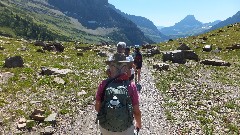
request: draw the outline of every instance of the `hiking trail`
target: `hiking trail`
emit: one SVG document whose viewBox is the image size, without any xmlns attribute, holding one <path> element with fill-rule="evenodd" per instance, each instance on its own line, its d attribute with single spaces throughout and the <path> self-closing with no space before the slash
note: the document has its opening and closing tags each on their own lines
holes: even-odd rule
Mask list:
<svg viewBox="0 0 240 135">
<path fill-rule="evenodd" d="M 142 135 L 168 135 L 173 134 L 173 129 L 171 129 L 170 123 L 167 122 L 166 119 L 162 105 L 163 99 L 160 92 L 157 89 L 155 85 L 154 78 L 152 74 L 146 65 L 145 63 L 142 68 L 141 77 L 141 81 L 142 89 L 139 95 L 140 101 L 140 109 L 142 113 L 142 128 L 139 133 Z M 60 126 L 56 133 L 59 134 L 65 134 L 86 135 L 100 135 L 100 131 L 98 127 L 95 123 L 96 115 L 97 114 L 94 108 L 94 103 L 92 103 L 82 110 L 79 110 L 79 112 L 74 122 L 65 123 L 65 125 L 60 125 Z"/>
</svg>

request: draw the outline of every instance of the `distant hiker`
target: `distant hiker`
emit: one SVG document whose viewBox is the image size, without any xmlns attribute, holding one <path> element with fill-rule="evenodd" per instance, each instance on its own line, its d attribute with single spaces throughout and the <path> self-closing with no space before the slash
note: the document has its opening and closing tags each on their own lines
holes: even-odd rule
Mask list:
<svg viewBox="0 0 240 135">
<path fill-rule="evenodd" d="M 125 42 L 118 42 L 117 47 L 117 53 L 124 53 L 125 52 L 126 44 Z M 108 76 L 109 78 L 110 76 L 110 70 L 108 64 L 106 68 L 106 73 Z M 111 57 L 110 56 L 110 58 L 111 58 Z"/>
<path fill-rule="evenodd" d="M 124 53 L 126 55 L 127 59 L 130 59 L 128 60 L 133 61 L 133 58 L 130 54 L 130 48 L 128 47 L 126 47 L 126 43 L 124 42 L 119 42 L 117 45 L 117 53 Z M 133 80 L 134 76 L 134 69 L 130 67 L 131 73 L 130 77 L 129 75 L 129 80 Z M 109 66 L 107 66 L 106 73 L 108 76 L 109 78 L 111 73 L 110 72 Z M 132 66 L 134 65 L 133 63 Z"/>
<path fill-rule="evenodd" d="M 120 53 L 124 53 L 125 52 L 126 44 L 125 42 L 118 42 L 117 47 L 117 52 Z"/>
<path fill-rule="evenodd" d="M 113 55 L 112 59 L 109 59 L 106 63 L 110 68 L 111 76 L 107 79 L 102 81 L 99 86 L 96 95 L 96 99 L 95 110 L 98 112 L 97 119 L 98 122 L 99 120 L 100 130 L 103 135 L 134 135 L 134 128 L 133 121 L 135 118 L 135 128 L 141 129 L 141 112 L 139 108 L 139 103 L 138 94 L 135 83 L 128 80 L 127 72 L 130 71 L 129 68 L 132 62 L 128 61 L 123 53 L 117 53 Z"/>
<path fill-rule="evenodd" d="M 135 45 L 135 50 L 133 54 L 134 61 L 134 65 L 136 66 L 135 76 L 136 74 L 135 78 L 137 79 L 137 83 L 140 83 L 141 73 L 142 64 L 143 60 L 142 59 L 142 55 L 140 51 L 139 45 Z"/>
<path fill-rule="evenodd" d="M 134 60 L 132 56 L 131 54 L 130 56 L 130 49 L 131 48 L 127 47 L 125 49 L 125 54 L 126 58 L 130 60 L 132 63 Z M 131 77 L 130 75 L 129 79 L 131 82 L 134 78 L 134 72 L 135 74 L 134 70 L 135 68 L 133 62 L 130 68 L 132 69 L 130 69 L 131 71 Z"/>
</svg>

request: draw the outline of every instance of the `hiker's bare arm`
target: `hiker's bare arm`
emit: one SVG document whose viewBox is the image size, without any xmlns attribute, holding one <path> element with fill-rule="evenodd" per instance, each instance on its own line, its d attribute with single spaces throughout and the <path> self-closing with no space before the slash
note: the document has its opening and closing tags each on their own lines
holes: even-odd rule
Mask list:
<svg viewBox="0 0 240 135">
<path fill-rule="evenodd" d="M 139 108 L 139 104 L 135 105 L 133 107 L 133 112 L 136 123 L 136 128 L 139 128 L 140 130 L 141 126 L 141 112 Z"/>
<path fill-rule="evenodd" d="M 101 101 L 96 100 L 95 107 L 95 109 L 98 113 L 100 111 L 101 103 Z"/>
</svg>

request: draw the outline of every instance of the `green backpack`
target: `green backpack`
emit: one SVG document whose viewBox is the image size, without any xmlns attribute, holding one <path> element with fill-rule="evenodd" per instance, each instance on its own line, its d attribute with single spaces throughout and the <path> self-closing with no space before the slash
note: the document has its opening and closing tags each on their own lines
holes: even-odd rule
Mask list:
<svg viewBox="0 0 240 135">
<path fill-rule="evenodd" d="M 130 84 L 128 80 L 124 82 L 118 83 L 113 82 L 105 84 L 107 85 L 104 94 L 105 92 L 104 97 L 102 103 L 101 109 L 97 116 L 97 120 L 99 120 L 99 125 L 100 123 L 101 127 L 107 130 L 114 132 L 119 132 L 123 131 L 127 129 L 131 126 L 133 125 L 133 108 L 131 98 L 129 95 L 127 87 Z"/>
</svg>

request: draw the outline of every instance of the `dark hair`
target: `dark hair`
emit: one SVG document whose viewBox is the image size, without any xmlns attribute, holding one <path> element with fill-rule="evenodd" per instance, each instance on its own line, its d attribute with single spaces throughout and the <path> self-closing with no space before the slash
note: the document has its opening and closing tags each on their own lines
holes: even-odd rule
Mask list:
<svg viewBox="0 0 240 135">
<path fill-rule="evenodd" d="M 137 52 L 140 52 L 140 49 L 139 48 L 135 48 L 136 53 Z"/>
<path fill-rule="evenodd" d="M 130 51 L 130 49 L 131 48 L 127 47 L 126 46 L 125 51 Z"/>
</svg>

